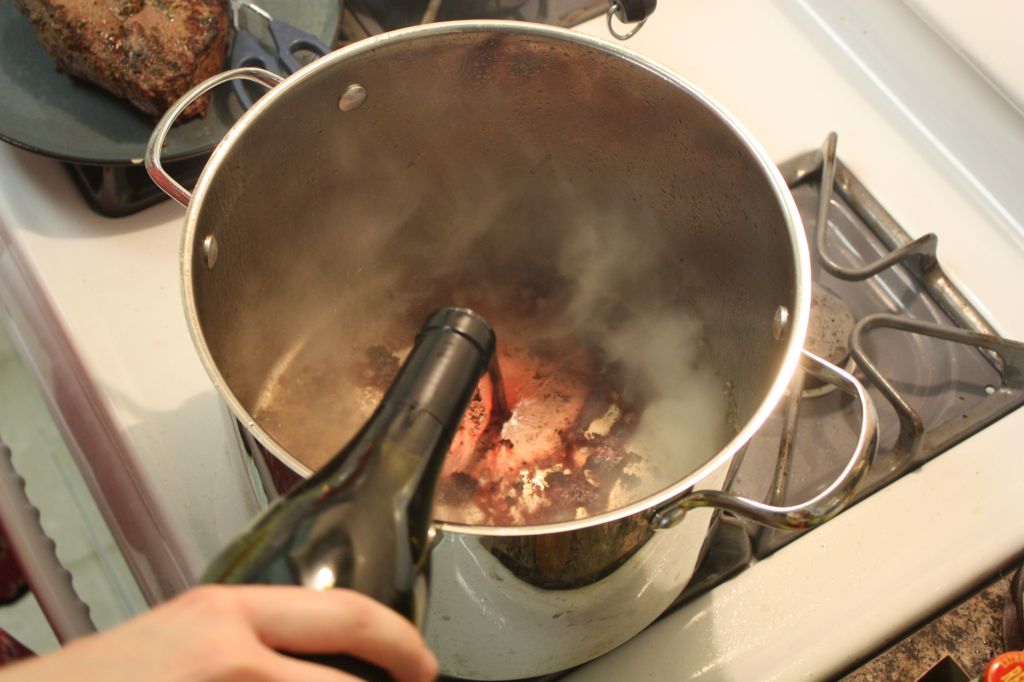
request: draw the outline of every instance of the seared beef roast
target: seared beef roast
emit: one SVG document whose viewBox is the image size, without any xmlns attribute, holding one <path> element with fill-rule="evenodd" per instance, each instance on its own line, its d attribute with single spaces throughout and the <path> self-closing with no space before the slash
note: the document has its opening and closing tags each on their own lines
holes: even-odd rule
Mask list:
<svg viewBox="0 0 1024 682">
<path fill-rule="evenodd" d="M 158 117 L 192 86 L 222 69 L 229 37 L 226 0 L 13 0 L 14 4 L 30 19 L 39 40 L 56 62 L 58 69 L 87 80 L 130 102 L 147 113 Z M 205 114 L 210 100 L 206 97 L 192 105 L 183 117 Z"/>
</svg>

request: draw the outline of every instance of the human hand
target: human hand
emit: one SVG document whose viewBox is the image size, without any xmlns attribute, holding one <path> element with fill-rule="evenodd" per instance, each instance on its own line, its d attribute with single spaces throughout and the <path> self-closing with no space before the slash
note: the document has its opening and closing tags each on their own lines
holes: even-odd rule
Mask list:
<svg viewBox="0 0 1024 682">
<path fill-rule="evenodd" d="M 247 585 L 243 586 L 204 586 L 189 591 L 125 623 L 99 634 L 75 640 L 58 651 L 17 664 L 0 672 L 0 682 L 70 682 L 102 680 L 106 682 L 224 682 L 236 680 L 251 682 L 344 682 L 358 679 L 342 672 L 282 654 L 278 650 L 299 654 L 346 654 L 366 660 L 388 671 L 397 682 L 424 682 L 437 678 L 438 664 L 415 627 L 406 619 L 365 595 L 342 589 L 315 591 L 304 587 Z"/>
</svg>

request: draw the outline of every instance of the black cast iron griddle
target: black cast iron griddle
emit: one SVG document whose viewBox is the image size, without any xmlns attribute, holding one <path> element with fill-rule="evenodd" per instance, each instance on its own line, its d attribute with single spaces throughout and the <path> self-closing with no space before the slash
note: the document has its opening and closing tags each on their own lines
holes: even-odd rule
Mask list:
<svg viewBox="0 0 1024 682">
<path fill-rule="evenodd" d="M 141 164 L 146 145 L 156 121 L 130 104 L 84 81 L 57 72 L 54 61 L 36 40 L 29 21 L 8 0 L 0 0 L 0 139 L 31 151 L 79 164 L 114 165 Z M 163 158 L 168 161 L 191 158 L 210 152 L 242 112 L 229 87 L 217 88 L 207 115 L 176 126 L 168 136 Z M 328 46 L 334 43 L 338 29 L 340 8 L 337 0 L 256 0 L 258 4 L 274 16 L 317 36 Z M 267 46 L 273 45 L 263 26 L 253 21 L 244 25 Z"/>
</svg>

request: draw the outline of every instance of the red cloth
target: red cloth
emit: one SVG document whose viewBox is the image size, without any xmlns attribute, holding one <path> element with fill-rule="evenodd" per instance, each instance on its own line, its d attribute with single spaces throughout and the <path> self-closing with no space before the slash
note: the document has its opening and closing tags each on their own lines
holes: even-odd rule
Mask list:
<svg viewBox="0 0 1024 682">
<path fill-rule="evenodd" d="M 2 629 L 0 629 L 0 667 L 19 660 L 33 656 L 34 654 Z"/>
<path fill-rule="evenodd" d="M 20 568 L 13 555 L 9 550 L 7 541 L 2 529 L 0 529 L 0 605 L 12 603 L 25 594 L 28 588 L 21 572 Z"/>
<path fill-rule="evenodd" d="M 9 550 L 6 538 L 0 528 L 0 605 L 10 603 L 17 600 L 27 592 L 28 588 L 15 557 Z M 33 653 L 0 628 L 0 667 L 8 663 L 33 655 Z"/>
</svg>

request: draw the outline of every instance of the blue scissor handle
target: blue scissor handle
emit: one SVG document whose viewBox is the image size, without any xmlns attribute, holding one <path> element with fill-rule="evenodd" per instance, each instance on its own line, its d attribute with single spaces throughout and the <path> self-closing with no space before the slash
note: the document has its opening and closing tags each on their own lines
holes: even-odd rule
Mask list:
<svg viewBox="0 0 1024 682">
<path fill-rule="evenodd" d="M 231 68 L 256 67 L 282 75 L 276 58 L 265 50 L 262 47 L 253 35 L 246 31 L 236 30 L 231 50 L 230 61 Z M 233 80 L 232 87 L 234 92 L 244 110 L 248 110 L 254 102 L 244 87 L 242 80 Z"/>
<path fill-rule="evenodd" d="M 294 55 L 298 52 L 303 51 L 309 51 L 321 57 L 329 53 L 330 49 L 318 38 L 291 25 L 277 20 L 273 20 L 268 23 L 268 29 L 277 49 L 279 58 L 287 74 L 296 72 L 303 66 Z"/>
</svg>

